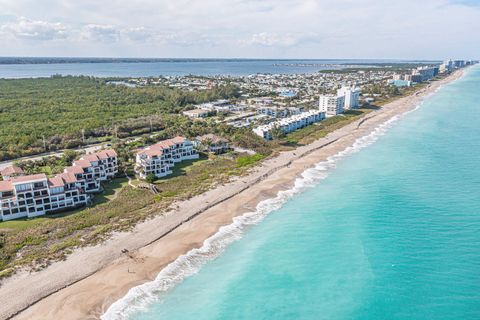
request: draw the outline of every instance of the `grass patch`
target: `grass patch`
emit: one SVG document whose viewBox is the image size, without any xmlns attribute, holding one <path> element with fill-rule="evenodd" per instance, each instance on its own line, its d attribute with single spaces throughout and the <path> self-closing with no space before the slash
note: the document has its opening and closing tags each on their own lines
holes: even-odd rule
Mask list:
<svg viewBox="0 0 480 320">
<path fill-rule="evenodd" d="M 244 156 L 237 158 L 236 162 L 236 166 L 239 168 L 250 166 L 264 159 L 265 157 L 264 155 L 260 154 L 256 154 L 252 155 Z"/>
<path fill-rule="evenodd" d="M 261 156 L 240 157 L 234 154 L 225 154 L 208 160 L 208 156 L 204 155 L 198 160 L 187 161 L 176 164 L 174 174 L 156 182 L 159 194 L 154 196 L 149 190 L 137 189 L 128 186 L 128 178 L 119 178 L 105 184 L 103 193 L 96 195 L 92 206 L 62 213 L 43 216 L 38 218 L 9 221 L 0 223 L 0 270 L 14 270 L 19 266 L 31 266 L 34 270 L 44 268 L 53 260 L 61 260 L 76 247 L 95 244 L 106 239 L 114 231 L 122 231 L 131 229 L 137 223 L 168 209 L 172 202 L 189 198 L 202 193 L 216 185 L 228 182 L 232 176 L 245 174 L 248 170 L 249 165 L 261 160 Z M 15 271 L 5 271 L 6 276 L 11 274 Z"/>
<path fill-rule="evenodd" d="M 112 180 L 113 181 L 107 182 L 102 184 L 103 190 L 103 192 L 96 194 L 92 200 L 92 204 L 93 206 L 108 202 L 114 199 L 122 189 L 128 185 L 128 179 L 125 177 L 121 178 L 117 178 Z"/>
</svg>

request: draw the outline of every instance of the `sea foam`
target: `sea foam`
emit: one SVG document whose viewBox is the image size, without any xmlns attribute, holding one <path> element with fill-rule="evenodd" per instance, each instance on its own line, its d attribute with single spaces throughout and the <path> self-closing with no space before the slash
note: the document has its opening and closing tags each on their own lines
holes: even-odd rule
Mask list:
<svg viewBox="0 0 480 320">
<path fill-rule="evenodd" d="M 270 213 L 281 208 L 291 197 L 315 185 L 328 176 L 329 171 L 335 168 L 338 162 L 344 158 L 357 152 L 375 142 L 404 115 L 419 108 L 422 102 L 415 109 L 393 117 L 375 128 L 371 133 L 356 140 L 351 146 L 319 163 L 312 168 L 307 169 L 296 179 L 292 188 L 284 191 L 279 191 L 276 197 L 259 202 L 255 210 L 234 218 L 231 224 L 220 228 L 218 232 L 206 240 L 200 248 L 193 249 L 178 258 L 163 269 L 153 281 L 131 288 L 125 296 L 111 305 L 101 317 L 102 320 L 127 319 L 131 314 L 144 310 L 151 304 L 159 300 L 163 294 L 186 278 L 198 272 L 203 265 L 219 256 L 230 244 L 239 239 L 248 227 L 259 223 Z"/>
</svg>

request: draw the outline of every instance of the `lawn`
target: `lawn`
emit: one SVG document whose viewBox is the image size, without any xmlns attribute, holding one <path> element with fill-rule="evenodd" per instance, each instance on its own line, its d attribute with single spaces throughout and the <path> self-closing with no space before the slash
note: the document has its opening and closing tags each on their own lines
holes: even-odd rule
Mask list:
<svg viewBox="0 0 480 320">
<path fill-rule="evenodd" d="M 252 156 L 244 156 L 233 153 L 228 154 L 213 156 L 207 161 L 203 156 L 200 160 L 192 161 L 186 161 L 176 165 L 177 167 L 173 175 L 157 181 L 156 184 L 159 193 L 156 197 L 156 201 L 171 200 L 179 200 L 186 199 L 204 192 L 218 184 L 223 184 L 228 182 L 232 176 L 237 176 L 245 174 L 255 161 L 249 163 L 242 166 L 238 166 L 238 160 L 244 158 Z"/>
<path fill-rule="evenodd" d="M 198 160 L 187 161 L 176 164 L 174 174 L 166 178 L 155 181 L 160 194 L 155 195 L 148 190 L 140 189 L 135 189 L 129 186 L 127 178 L 118 178 L 109 183 L 105 183 L 103 193 L 95 195 L 91 206 L 72 211 L 44 216 L 39 218 L 0 222 L 0 277 L 10 275 L 16 267 L 29 265 L 35 270 L 43 268 L 54 260 L 64 259 L 75 247 L 95 244 L 107 238 L 112 232 L 128 230 L 141 221 L 165 211 L 173 201 L 186 199 L 204 192 L 216 185 L 228 182 L 232 176 L 244 175 L 255 162 L 255 160 L 239 168 L 237 160 L 242 156 L 232 153 L 223 155 L 209 157 L 204 155 Z"/>
<path fill-rule="evenodd" d="M 98 205 L 115 199 L 118 195 L 120 191 L 128 185 L 128 179 L 125 177 L 121 178 L 117 178 L 111 181 L 102 184 L 103 192 L 95 195 L 92 201 L 92 206 Z"/>
</svg>

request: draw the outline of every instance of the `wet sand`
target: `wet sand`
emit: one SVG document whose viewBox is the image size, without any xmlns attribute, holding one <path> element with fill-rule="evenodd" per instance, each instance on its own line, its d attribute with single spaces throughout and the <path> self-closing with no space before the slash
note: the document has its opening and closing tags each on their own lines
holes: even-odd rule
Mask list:
<svg viewBox="0 0 480 320">
<path fill-rule="evenodd" d="M 279 191 L 291 188 L 296 178 L 307 169 L 350 146 L 359 138 L 369 134 L 380 125 L 395 116 L 413 109 L 427 96 L 434 92 L 441 86 L 462 76 L 464 71 L 458 71 L 441 81 L 437 81 L 409 96 L 394 101 L 354 122 L 339 129 L 307 146 L 300 147 L 293 151 L 283 152 L 278 156 L 267 160 L 248 175 L 216 188 L 189 200 L 177 203 L 176 209 L 140 224 L 131 232 L 118 233 L 101 245 L 79 249 L 69 256 L 66 261 L 56 262 L 44 270 L 34 273 L 20 273 L 5 281 L 0 290 L 0 318 L 29 319 L 98 319 L 112 303 L 124 296 L 130 288 L 153 280 L 164 267 L 192 249 L 201 247 L 204 241 L 216 233 L 220 227 L 232 223 L 232 218 L 254 210 L 260 201 L 275 197 Z M 128 253 L 122 253 L 122 249 L 128 249 Z"/>
</svg>

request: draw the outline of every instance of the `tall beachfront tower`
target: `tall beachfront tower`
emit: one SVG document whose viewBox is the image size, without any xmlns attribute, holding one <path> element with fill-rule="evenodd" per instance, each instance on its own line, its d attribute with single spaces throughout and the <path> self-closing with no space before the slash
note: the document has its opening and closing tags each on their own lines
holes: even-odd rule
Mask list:
<svg viewBox="0 0 480 320">
<path fill-rule="evenodd" d="M 337 93 L 338 96 L 343 96 L 345 101 L 344 102 L 344 110 L 348 110 L 355 109 L 359 108 L 360 90 L 359 88 L 345 86 L 338 90 Z"/>
<path fill-rule="evenodd" d="M 337 115 L 343 113 L 344 110 L 345 98 L 344 96 L 332 95 L 321 95 L 319 99 L 319 109 L 321 112 L 325 112 L 326 116 L 329 117 Z"/>
</svg>

